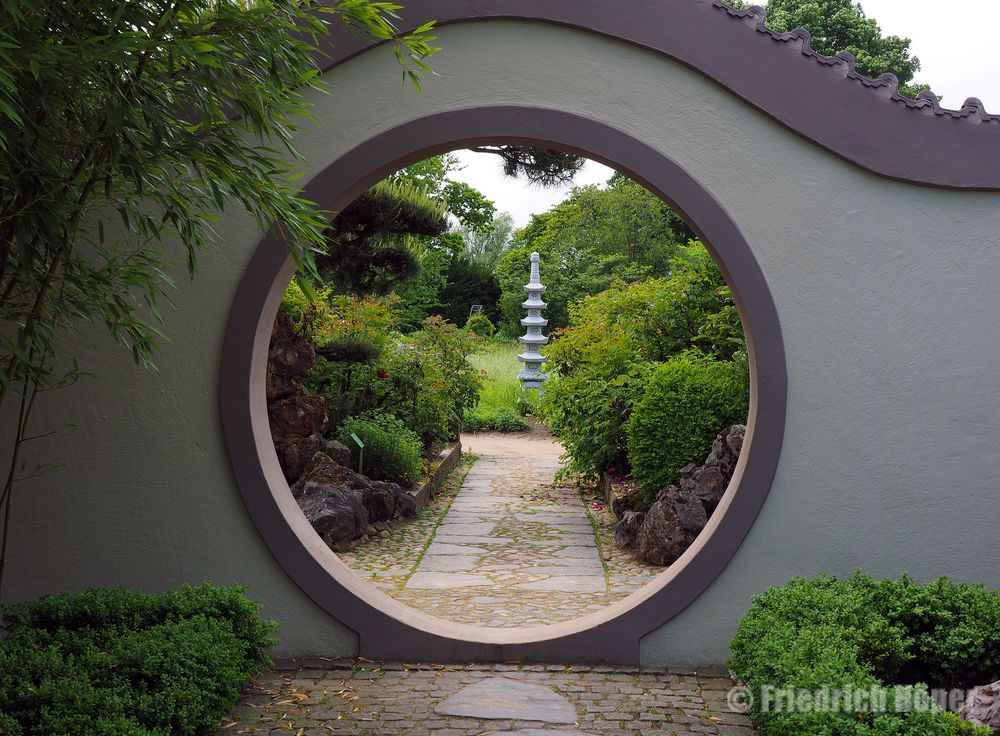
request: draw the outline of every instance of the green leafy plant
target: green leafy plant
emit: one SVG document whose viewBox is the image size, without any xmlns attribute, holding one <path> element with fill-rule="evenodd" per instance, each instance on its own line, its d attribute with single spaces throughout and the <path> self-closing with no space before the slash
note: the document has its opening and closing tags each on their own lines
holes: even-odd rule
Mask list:
<svg viewBox="0 0 1000 736">
<path fill-rule="evenodd" d="M 686 246 L 676 246 L 669 262 L 670 276 L 627 283 L 617 279 L 604 291 L 588 296 L 570 307 L 570 326 L 552 331 L 553 342 L 545 350 L 552 379 L 547 383 L 540 410 L 547 424 L 561 438 L 572 470 L 589 474 L 612 469 L 626 475 L 630 469 L 627 427 L 635 404 L 643 395 L 647 378 L 657 365 L 689 351 L 724 361 L 744 359 L 744 340 L 740 318 L 729 289 L 706 248 L 694 240 Z"/>
<path fill-rule="evenodd" d="M 363 473 L 371 478 L 406 484 L 410 484 L 420 476 L 422 469 L 422 444 L 419 436 L 392 414 L 373 412 L 363 415 L 346 419 L 338 431 L 338 438 L 352 450 L 352 462 L 357 466 L 361 450 L 350 435 L 356 434 L 364 443 Z"/>
<path fill-rule="evenodd" d="M 213 221 L 232 208 L 249 213 L 259 229 L 279 232 L 303 274 L 316 274 L 312 254 L 324 246 L 325 217 L 299 194 L 292 139 L 297 123 L 310 113 L 302 90 L 321 86 L 318 49 L 330 23 L 345 23 L 378 40 L 390 42 L 407 78 L 418 86 L 433 52 L 430 24 L 402 36 L 393 27 L 397 4 L 367 0 L 339 0 L 326 4 L 295 0 L 151 0 L 143 3 L 106 0 L 78 3 L 9 0 L 3 4 L 3 39 L 0 45 L 0 321 L 0 407 L 15 396 L 11 418 L 9 470 L 0 498 L 4 508 L 4 534 L 0 557 L 0 584 L 6 556 L 12 493 L 18 477 L 35 474 L 20 453 L 32 435 L 28 422 L 40 392 L 70 384 L 83 374 L 61 340 L 89 323 L 104 324 L 111 336 L 130 350 L 137 364 L 150 367 L 159 344 L 167 337 L 160 317 L 178 265 L 194 275 L 198 253 L 213 244 Z"/>
<path fill-rule="evenodd" d="M 934 706 L 918 712 L 894 712 L 895 684 L 911 686 L 918 695 L 926 696 L 927 686 L 938 688 L 965 687 L 995 681 L 1000 675 L 1000 594 L 976 585 L 957 584 L 945 579 L 922 585 L 905 576 L 898 580 L 876 580 L 859 572 L 845 581 L 827 575 L 811 580 L 798 578 L 755 597 L 731 644 L 730 670 L 756 694 L 766 687 L 791 690 L 845 690 L 882 692 L 888 705 L 885 713 L 869 709 L 834 712 L 781 710 L 762 707 L 759 697 L 753 704 L 752 718 L 765 736 L 795 736 L 817 733 L 865 736 L 903 736 L 989 734 Z"/>
<path fill-rule="evenodd" d="M 685 355 L 660 364 L 651 374 L 641 398 L 634 407 L 627 426 L 628 452 L 632 473 L 643 496 L 652 501 L 661 489 L 677 481 L 679 469 L 690 462 L 701 462 L 709 452 L 715 436 L 729 425 L 746 422 L 749 401 L 742 366 L 731 362 L 715 362 Z"/>
<path fill-rule="evenodd" d="M 194 736 L 218 725 L 219 718 L 233 706 L 248 682 L 270 663 L 266 651 L 272 644 L 276 624 L 259 619 L 259 605 L 243 596 L 243 588 L 219 588 L 206 583 L 198 587 L 188 586 L 156 596 L 119 589 L 92 590 L 5 607 L 7 633 L 0 644 L 0 728 L 10 736 L 118 736 Z"/>
</svg>

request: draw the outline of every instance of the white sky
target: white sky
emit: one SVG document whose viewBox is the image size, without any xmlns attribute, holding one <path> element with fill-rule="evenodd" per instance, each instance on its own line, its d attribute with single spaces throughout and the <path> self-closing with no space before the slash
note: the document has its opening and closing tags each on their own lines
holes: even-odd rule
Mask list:
<svg viewBox="0 0 1000 736">
<path fill-rule="evenodd" d="M 884 34 L 911 38 L 911 52 L 919 58 L 922 66 L 914 81 L 928 84 L 942 99 L 943 107 L 960 108 L 967 97 L 977 97 L 983 101 L 988 112 L 1000 114 L 1000 42 L 996 39 L 1000 30 L 1000 0 L 955 0 L 945 3 L 940 0 L 861 0 L 866 15 L 877 20 Z M 499 157 L 462 151 L 456 153 L 467 168 L 451 176 L 477 188 L 497 204 L 498 211 L 507 211 L 512 214 L 518 227 L 526 226 L 532 214 L 544 212 L 565 198 L 569 188 L 540 188 L 503 177 Z M 611 175 L 611 169 L 589 161 L 574 182 L 579 185 L 605 182 Z"/>
</svg>

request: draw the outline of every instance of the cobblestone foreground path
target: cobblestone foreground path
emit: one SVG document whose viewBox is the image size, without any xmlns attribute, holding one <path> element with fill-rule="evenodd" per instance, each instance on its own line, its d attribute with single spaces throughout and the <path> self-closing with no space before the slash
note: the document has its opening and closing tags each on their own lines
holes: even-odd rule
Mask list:
<svg viewBox="0 0 1000 736">
<path fill-rule="evenodd" d="M 422 530 L 403 537 L 402 529 L 341 557 L 362 576 L 370 579 L 391 596 L 415 608 L 443 619 L 491 627 L 537 626 L 566 620 L 619 601 L 661 571 L 632 562 L 626 555 L 617 555 L 611 542 L 613 523 L 599 508 L 589 513 L 578 489 L 570 485 L 555 486 L 552 481 L 559 467 L 560 446 L 546 437 L 518 438 L 474 438 L 470 449 L 480 453 L 456 495 L 444 492 L 446 505 L 432 504 L 428 512 L 439 520 L 436 527 L 425 518 L 415 523 Z"/>
<path fill-rule="evenodd" d="M 648 736 L 754 736 L 748 717 L 731 711 L 726 700 L 732 684 L 728 678 L 614 667 L 571 667 L 548 665 L 495 665 L 455 666 L 321 660 L 279 663 L 278 670 L 260 678 L 225 719 L 216 735 L 249 734 L 256 736 L 312 736 L 350 734 L 358 736 L 473 736 L 482 734 L 536 736 L 552 733 L 564 736 L 592 736 L 626 733 Z"/>
</svg>

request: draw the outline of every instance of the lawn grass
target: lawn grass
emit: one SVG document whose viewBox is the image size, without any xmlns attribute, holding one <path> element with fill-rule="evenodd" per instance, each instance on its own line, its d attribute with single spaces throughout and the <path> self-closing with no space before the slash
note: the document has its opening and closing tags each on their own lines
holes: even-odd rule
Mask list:
<svg viewBox="0 0 1000 736">
<path fill-rule="evenodd" d="M 523 365 L 516 359 L 521 347 L 519 343 L 511 341 L 485 343 L 480 350 L 468 357 L 469 363 L 484 373 L 478 408 L 486 411 L 505 409 L 517 411 L 517 399 L 520 392 L 520 386 L 517 375 Z"/>
<path fill-rule="evenodd" d="M 517 375 L 523 365 L 516 359 L 521 347 L 519 343 L 512 341 L 487 342 L 474 354 L 468 357 L 469 362 L 482 372 L 482 384 L 478 404 L 475 409 L 466 412 L 466 430 L 471 431 L 492 431 L 513 432 L 529 430 L 530 424 L 521 416 L 518 401 L 521 390 Z"/>
</svg>

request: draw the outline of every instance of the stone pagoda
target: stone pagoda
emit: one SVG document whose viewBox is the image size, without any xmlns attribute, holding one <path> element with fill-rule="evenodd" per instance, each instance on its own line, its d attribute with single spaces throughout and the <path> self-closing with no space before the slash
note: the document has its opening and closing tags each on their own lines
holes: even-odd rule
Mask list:
<svg viewBox="0 0 1000 736">
<path fill-rule="evenodd" d="M 529 283 L 523 286 L 529 297 L 521 305 L 527 312 L 527 316 L 521 320 L 521 325 L 526 328 L 526 334 L 520 337 L 519 341 L 524 345 L 524 352 L 517 357 L 525 365 L 518 375 L 523 389 L 541 389 L 542 384 L 549 376 L 542 372 L 542 364 L 546 359 L 539 352 L 541 346 L 548 343 L 549 338 L 542 334 L 542 328 L 547 325 L 547 320 L 542 317 L 542 309 L 546 306 L 541 297 L 546 287 L 540 283 L 539 264 L 541 256 L 535 251 L 531 256 L 530 276 Z"/>
</svg>

